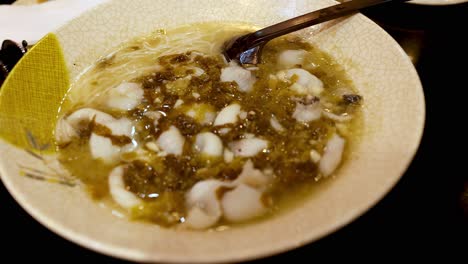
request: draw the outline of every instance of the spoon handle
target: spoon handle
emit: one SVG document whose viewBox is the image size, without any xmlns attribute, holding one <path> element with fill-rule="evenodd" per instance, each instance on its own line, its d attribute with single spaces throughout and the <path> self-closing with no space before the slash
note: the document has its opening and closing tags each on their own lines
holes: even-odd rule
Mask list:
<svg viewBox="0 0 468 264">
<path fill-rule="evenodd" d="M 270 40 L 283 35 L 314 25 L 343 16 L 354 13 L 361 9 L 388 2 L 404 2 L 409 0 L 353 0 L 322 9 L 297 17 L 285 21 L 262 29 L 251 34 L 244 40 L 250 42 L 250 46 L 254 46 L 258 44 L 264 43 Z"/>
</svg>

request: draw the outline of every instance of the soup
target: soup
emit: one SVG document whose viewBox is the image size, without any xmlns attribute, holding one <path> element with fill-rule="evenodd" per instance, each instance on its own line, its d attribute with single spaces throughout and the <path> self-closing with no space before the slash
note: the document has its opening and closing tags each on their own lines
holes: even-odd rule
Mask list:
<svg viewBox="0 0 468 264">
<path fill-rule="evenodd" d="M 62 165 L 81 181 L 94 199 L 103 201 L 122 210 L 131 218 L 152 222 L 162 226 L 177 226 L 195 229 L 208 229 L 223 224 L 242 223 L 275 211 L 280 203 L 305 186 L 312 186 L 335 173 L 345 156 L 357 128 L 362 97 L 358 95 L 343 69 L 328 55 L 296 36 L 292 35 L 271 41 L 264 49 L 261 64 L 254 66 L 241 66 L 234 62 L 227 62 L 221 54 L 222 45 L 232 37 L 253 31 L 248 25 L 208 23 L 187 26 L 168 31 L 160 30 L 151 35 L 127 43 L 100 60 L 82 74 L 72 86 L 64 100 L 59 116 L 55 136 Z"/>
</svg>

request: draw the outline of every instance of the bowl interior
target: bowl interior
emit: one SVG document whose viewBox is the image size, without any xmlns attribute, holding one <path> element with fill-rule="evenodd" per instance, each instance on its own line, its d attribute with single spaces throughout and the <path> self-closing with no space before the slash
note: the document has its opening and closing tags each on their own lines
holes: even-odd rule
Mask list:
<svg viewBox="0 0 468 264">
<path fill-rule="evenodd" d="M 148 34 L 156 29 L 167 28 L 198 22 L 215 21 L 247 22 L 257 26 L 265 26 L 335 3 L 327 0 L 276 1 L 274 6 L 269 1 L 189 0 L 174 1 L 152 0 L 114 0 L 89 11 L 43 39 L 24 57 L 6 81 L 0 93 L 0 125 L 3 129 L 0 133 L 0 174 L 5 185 L 21 206 L 45 226 L 68 239 L 99 252 L 136 261 L 199 262 L 239 261 L 275 254 L 313 241 L 347 224 L 371 207 L 391 189 L 407 168 L 419 144 L 424 123 L 425 112 L 423 92 L 417 73 L 405 53 L 387 33 L 361 14 L 302 30 L 299 34 L 332 55 L 346 70 L 365 99 L 363 111 L 364 131 L 361 139 L 338 175 L 324 188 L 307 198 L 303 203 L 267 220 L 218 232 L 177 231 L 143 223 L 133 222 L 117 217 L 109 210 L 92 201 L 79 185 L 58 167 L 51 145 L 55 116 L 61 99 L 72 81 L 87 67 L 113 47 L 134 37 Z"/>
</svg>

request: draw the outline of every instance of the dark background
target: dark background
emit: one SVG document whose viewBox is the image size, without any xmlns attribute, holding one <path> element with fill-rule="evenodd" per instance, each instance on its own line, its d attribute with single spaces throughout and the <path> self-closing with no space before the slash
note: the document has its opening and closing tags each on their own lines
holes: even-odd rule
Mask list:
<svg viewBox="0 0 468 264">
<path fill-rule="evenodd" d="M 464 264 L 468 253 L 468 175 L 462 168 L 465 162 L 466 152 L 464 140 L 465 106 L 468 102 L 463 92 L 468 88 L 467 80 L 468 44 L 468 4 L 434 7 L 403 4 L 383 8 L 377 7 L 364 13 L 383 27 L 396 39 L 413 59 L 424 87 L 427 109 L 426 126 L 420 148 L 411 165 L 396 187 L 372 209 L 352 223 L 336 232 L 312 244 L 272 257 L 255 262 L 288 261 L 297 261 L 310 262 L 322 259 L 329 261 L 344 257 L 350 261 L 361 260 L 370 260 L 379 261 L 393 259 L 404 261 L 409 257 L 421 260 L 426 258 L 443 257 L 446 261 L 460 257 Z M 16 203 L 0 182 L 0 241 L 2 242 L 1 257 L 18 261 L 59 261 L 70 260 L 82 262 L 113 263 L 126 263 L 82 248 L 56 235 L 38 223 Z"/>
</svg>

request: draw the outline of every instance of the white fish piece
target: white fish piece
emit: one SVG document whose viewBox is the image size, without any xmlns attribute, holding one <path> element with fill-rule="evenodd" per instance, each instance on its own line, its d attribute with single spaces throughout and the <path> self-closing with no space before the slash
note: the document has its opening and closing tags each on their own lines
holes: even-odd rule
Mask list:
<svg viewBox="0 0 468 264">
<path fill-rule="evenodd" d="M 144 92 L 140 84 L 136 83 L 128 82 L 124 82 L 114 88 L 109 90 L 107 94 L 108 98 L 106 102 L 106 105 L 111 108 L 123 111 L 128 111 L 132 110 L 141 103 L 144 96 Z"/>
<path fill-rule="evenodd" d="M 241 107 L 238 103 L 234 103 L 232 104 L 227 106 L 220 111 L 216 118 L 214 122 L 214 126 L 219 126 L 227 124 L 235 123 L 238 121 L 238 117 L 241 111 Z"/>
<path fill-rule="evenodd" d="M 296 107 L 293 116 L 297 121 L 306 123 L 314 121 L 320 119 L 322 114 L 322 110 L 320 104 L 317 102 L 310 104 L 303 104 L 299 102 L 296 102 Z"/>
<path fill-rule="evenodd" d="M 321 154 L 315 150 L 311 150 L 310 153 L 311 160 L 315 163 L 318 163 L 319 162 L 321 158 Z"/>
<path fill-rule="evenodd" d="M 220 77 L 222 82 L 236 82 L 238 85 L 240 91 L 244 92 L 248 92 L 252 90 L 253 86 L 256 81 L 256 79 L 252 72 L 240 66 L 235 62 L 231 61 L 227 67 L 222 69 L 221 73 L 221 77 Z"/>
<path fill-rule="evenodd" d="M 160 149 L 156 142 L 149 142 L 145 144 L 145 147 L 150 150 L 157 153 L 160 152 Z"/>
<path fill-rule="evenodd" d="M 196 137 L 195 144 L 194 146 L 197 151 L 202 153 L 203 154 L 213 157 L 219 157 L 223 155 L 223 144 L 220 138 L 216 135 L 210 132 L 205 132 L 198 134 Z"/>
<path fill-rule="evenodd" d="M 256 189 L 251 187 L 244 184 L 239 184 L 234 190 L 226 192 L 223 197 L 221 201 L 223 211 L 225 219 L 232 222 L 238 222 L 248 220 L 259 216 L 266 212 L 266 208 L 262 201 L 262 192 Z"/>
<path fill-rule="evenodd" d="M 249 159 L 245 163 L 241 172 L 238 177 L 234 182 L 236 184 L 245 184 L 253 188 L 261 190 L 264 190 L 270 182 L 271 178 L 267 176 L 261 171 L 257 169 L 254 168 L 254 166 L 253 162 Z"/>
<path fill-rule="evenodd" d="M 182 135 L 177 127 L 173 126 L 172 125 L 169 129 L 162 133 L 158 139 L 157 138 L 157 143 L 160 149 L 162 149 L 165 153 L 169 154 L 180 155 L 182 154 L 184 145 L 185 143 L 185 139 Z"/>
<path fill-rule="evenodd" d="M 239 118 L 243 120 L 247 118 L 248 114 L 246 111 L 243 111 L 241 110 L 238 116 L 239 116 Z"/>
<path fill-rule="evenodd" d="M 178 99 L 175 103 L 173 107 L 173 108 L 177 108 L 183 105 L 184 101 L 180 99 Z"/>
<path fill-rule="evenodd" d="M 220 201 L 217 194 L 218 190 L 222 187 L 229 187 L 229 184 L 216 180 L 206 180 L 196 183 L 186 195 L 186 206 L 189 212 L 185 222 L 189 227 L 196 229 L 202 229 L 207 228 L 215 224 L 222 217 L 222 211 Z"/>
<path fill-rule="evenodd" d="M 283 81 L 290 81 L 294 75 L 298 77 L 297 81 L 293 84 L 289 87 L 298 94 L 307 95 L 319 96 L 323 92 L 324 88 L 323 82 L 318 78 L 314 75 L 303 69 L 295 68 L 292 69 L 281 71 L 277 74 L 278 78 Z"/>
<path fill-rule="evenodd" d="M 155 111 L 146 111 L 143 115 L 147 117 L 152 120 L 158 120 L 164 116 L 160 113 L 162 112 Z"/>
<path fill-rule="evenodd" d="M 83 108 L 76 111 L 67 117 L 66 120 L 73 128 L 78 129 L 80 125 L 86 125 L 93 121 L 97 123 L 104 124 L 111 121 L 115 120 L 116 119 L 112 116 L 108 114 L 101 111 L 96 110 L 92 108 Z"/>
<path fill-rule="evenodd" d="M 116 146 L 113 145 L 111 139 L 104 137 L 98 135 L 94 133 L 92 133 L 89 142 L 90 150 L 91 154 L 94 159 L 100 159 L 104 162 L 109 164 L 115 162 L 120 152 L 120 147 Z"/>
<path fill-rule="evenodd" d="M 123 117 L 124 118 L 117 119 L 102 123 L 102 125 L 103 125 L 110 129 L 112 134 L 118 136 L 123 136 L 132 137 L 135 131 L 133 123 L 130 119 Z"/>
<path fill-rule="evenodd" d="M 82 126 L 86 125 L 93 121 L 110 129 L 112 134 L 118 136 L 126 136 L 131 137 L 134 132 L 134 127 L 132 122 L 127 118 L 117 119 L 110 115 L 101 111 L 96 110 L 91 108 L 83 108 L 76 111 L 67 117 L 66 120 L 70 126 L 74 128 L 75 130 Z"/>
<path fill-rule="evenodd" d="M 285 129 L 278 120 L 275 116 L 272 116 L 270 119 L 270 124 L 273 128 L 274 129 L 278 132 L 284 132 L 285 130 Z"/>
<path fill-rule="evenodd" d="M 328 140 L 325 149 L 319 164 L 319 170 L 325 177 L 331 175 L 336 169 L 339 165 L 341 161 L 346 141 L 336 133 Z"/>
<path fill-rule="evenodd" d="M 283 68 L 291 68 L 299 66 L 302 66 L 307 55 L 307 51 L 301 49 L 299 50 L 286 50 L 282 52 L 278 55 L 278 65 Z"/>
<path fill-rule="evenodd" d="M 193 229 L 205 229 L 210 227 L 216 224 L 220 218 L 220 216 L 216 214 L 212 215 L 209 214 L 205 212 L 202 208 L 198 207 L 194 207 L 190 209 L 189 208 L 185 222 L 186 225 Z"/>
<path fill-rule="evenodd" d="M 109 175 L 108 181 L 109 185 L 109 189 L 111 196 L 116 203 L 126 209 L 130 209 L 142 203 L 142 200 L 138 198 L 135 194 L 127 190 L 123 179 L 124 167 L 119 165 L 118 167 L 114 168 Z"/>
<path fill-rule="evenodd" d="M 156 111 L 148 111 L 144 113 L 144 115 L 153 121 L 153 125 L 156 127 L 158 126 L 159 122 L 159 121 L 163 116 L 164 115 L 160 112 Z"/>
<path fill-rule="evenodd" d="M 74 128 L 63 118 L 61 118 L 57 123 L 55 130 L 55 133 L 54 133 L 56 141 L 59 144 L 65 144 L 69 142 L 74 138 L 78 137 L 78 134 Z"/>
<path fill-rule="evenodd" d="M 225 186 L 229 186 L 228 184 L 219 180 L 205 180 L 196 183 L 190 190 L 186 195 L 186 203 L 187 207 L 199 206 L 200 207 L 206 209 L 206 211 L 218 213 L 218 206 L 217 201 L 219 201 L 216 193 L 219 188 Z"/>
<path fill-rule="evenodd" d="M 268 148 L 268 146 L 269 142 L 266 140 L 258 138 L 246 138 L 236 141 L 230 143 L 229 146 L 231 150 L 234 154 L 235 156 L 246 157 L 252 157 L 256 155 L 264 150 Z"/>
<path fill-rule="evenodd" d="M 225 150 L 224 148 L 223 158 L 224 156 L 224 161 L 227 163 L 229 163 L 233 161 L 234 159 L 234 153 L 230 151 L 230 150 L 226 148 Z"/>
</svg>

